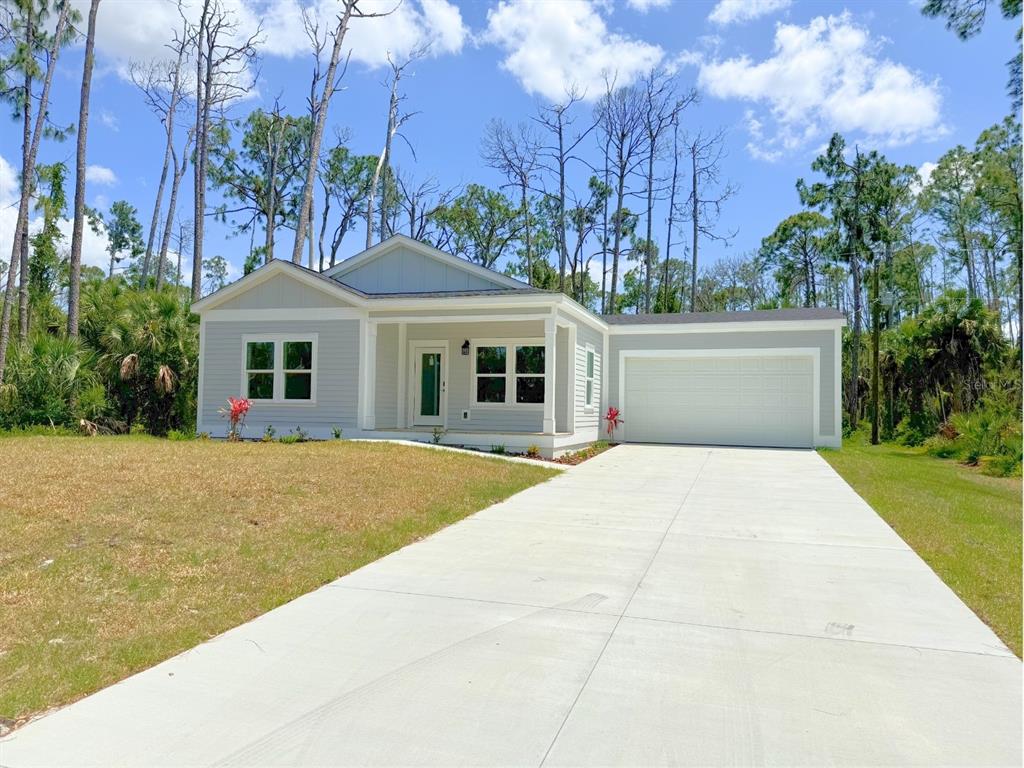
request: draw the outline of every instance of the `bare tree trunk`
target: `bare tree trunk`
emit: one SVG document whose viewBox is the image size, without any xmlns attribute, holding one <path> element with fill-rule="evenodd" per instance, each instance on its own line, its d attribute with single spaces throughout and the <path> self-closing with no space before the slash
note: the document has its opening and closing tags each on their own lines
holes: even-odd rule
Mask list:
<svg viewBox="0 0 1024 768">
<path fill-rule="evenodd" d="M 673 167 L 671 180 L 667 224 L 663 278 L 663 312 L 671 311 L 670 302 L 669 280 L 670 270 L 670 257 L 674 224 L 675 203 L 677 193 L 678 171 L 678 117 L 673 117 Z"/>
<path fill-rule="evenodd" d="M 211 78 L 212 74 L 211 53 L 205 50 L 211 0 L 203 0 L 196 42 L 196 120 L 195 124 L 196 156 L 193 167 L 194 173 L 194 192 L 193 261 L 190 293 L 192 302 L 198 301 L 201 296 L 201 286 L 204 230 L 207 142 L 209 119 L 208 105 L 211 94 L 212 85 Z"/>
<path fill-rule="evenodd" d="M 27 335 L 27 275 L 28 215 L 37 154 L 45 124 L 50 90 L 58 56 L 68 23 L 69 6 L 66 2 L 61 7 L 49 51 L 44 83 L 37 108 L 35 124 L 29 145 L 27 127 L 30 121 L 31 89 L 31 76 L 25 75 L 25 121 L 23 129 L 23 158 L 21 195 L 13 242 L 2 314 L 0 318 L 0 383 L 2 383 L 6 364 L 6 357 L 10 336 L 11 315 L 13 310 L 15 281 L 21 264 L 21 284 L 24 295 L 24 307 L 19 309 L 19 319 L 25 315 L 20 330 Z M 36 22 L 29 17 L 28 22 L 28 55 L 32 55 L 34 46 L 32 31 Z"/>
<path fill-rule="evenodd" d="M 602 270 L 601 293 L 601 310 L 602 314 L 608 313 L 607 304 L 606 286 L 607 276 L 607 269 L 608 241 L 607 232 L 609 220 L 608 211 L 608 202 L 610 195 L 605 194 L 603 208 L 602 235 Z M 605 162 L 604 175 L 604 185 L 609 188 L 610 172 L 609 160 L 610 138 L 606 138 L 604 149 L 604 158 Z"/>
<path fill-rule="evenodd" d="M 652 258 L 653 221 L 652 223 L 654 190 L 654 167 L 655 139 L 651 137 L 647 161 L 646 224 L 645 272 L 644 313 L 651 313 L 651 306 L 654 264 Z"/>
<path fill-rule="evenodd" d="M 157 290 L 162 288 L 163 270 L 169 248 L 180 183 L 187 168 L 189 151 L 192 143 L 193 134 L 191 130 L 184 146 L 180 165 L 177 160 L 177 156 L 172 144 L 172 156 L 174 173 L 166 218 L 160 248 L 157 278 Z M 179 244 L 178 263 L 178 282 L 180 285 L 180 276 L 181 248 Z"/>
<path fill-rule="evenodd" d="M 698 253 L 699 219 L 699 205 L 697 159 L 697 141 L 691 146 L 692 174 L 692 234 L 690 302 L 690 312 L 696 312 L 696 297 Z"/>
<path fill-rule="evenodd" d="M 623 210 L 626 169 L 624 163 L 620 162 L 617 177 L 615 219 L 614 224 L 615 228 L 612 253 L 612 270 L 610 291 L 609 295 L 610 313 L 613 314 L 617 313 L 615 298 L 616 300 L 619 261 L 623 226 Z"/>
<path fill-rule="evenodd" d="M 92 0 L 89 9 L 89 25 L 85 40 L 85 61 L 82 66 L 82 87 L 78 113 L 78 143 L 75 156 L 75 222 L 72 227 L 68 290 L 68 335 L 74 338 L 78 338 L 79 300 L 82 290 L 82 238 L 85 231 L 85 197 L 86 143 L 89 127 L 89 100 L 92 89 L 92 68 L 95 57 L 94 51 L 96 40 L 96 13 L 99 7 L 99 0 Z"/>
<path fill-rule="evenodd" d="M 162 168 L 157 190 L 140 281 L 140 286 L 144 286 L 150 270 L 155 237 L 159 224 L 160 213 L 166 181 L 173 154 L 172 150 L 174 138 L 174 123 L 180 97 L 180 72 L 185 45 L 183 41 L 179 46 L 173 77 L 173 83 L 165 121 L 166 141 L 165 151 Z"/>
<path fill-rule="evenodd" d="M 311 138 L 309 159 L 298 215 L 292 258 L 293 263 L 301 263 L 302 249 L 312 206 L 313 190 L 330 99 L 337 87 L 335 78 L 343 43 L 348 27 L 349 22 L 355 10 L 357 0 L 343 0 L 343 11 L 338 18 L 338 25 L 335 30 L 331 58 L 325 78 L 323 91 L 319 103 L 315 105 L 314 113 L 316 117 Z"/>
</svg>

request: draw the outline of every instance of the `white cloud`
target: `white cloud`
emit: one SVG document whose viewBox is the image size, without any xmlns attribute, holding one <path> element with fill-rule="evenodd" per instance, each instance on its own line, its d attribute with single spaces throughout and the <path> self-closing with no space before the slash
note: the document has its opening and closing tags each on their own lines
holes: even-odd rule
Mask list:
<svg viewBox="0 0 1024 768">
<path fill-rule="evenodd" d="M 0 243 L 4 244 L 5 251 L 0 254 L 0 258 L 5 262 L 9 259 L 11 246 L 13 242 L 17 216 L 17 209 L 20 193 L 17 170 L 0 154 Z M 106 251 L 107 239 L 105 233 L 96 234 L 86 225 L 83 236 L 82 257 L 84 264 L 106 268 L 109 257 Z M 57 224 L 64 237 L 63 247 L 70 248 L 73 223 L 66 219 Z M 29 233 L 38 232 L 42 225 L 42 218 L 38 216 L 29 220 Z"/>
<path fill-rule="evenodd" d="M 119 131 L 119 121 L 116 115 L 106 110 L 101 110 L 99 117 L 100 122 L 106 127 L 112 131 L 117 132 Z"/>
<path fill-rule="evenodd" d="M 614 77 L 619 84 L 628 84 L 662 60 L 663 52 L 660 47 L 609 30 L 596 5 L 584 0 L 562 0 L 558 3 L 540 0 L 503 0 L 488 12 L 488 25 L 483 39 L 502 48 L 506 54 L 501 66 L 518 79 L 525 91 L 555 101 L 563 99 L 568 88 L 577 87 L 591 100 L 599 97 L 603 89 L 605 74 Z"/>
<path fill-rule="evenodd" d="M 937 167 L 936 163 L 929 161 L 925 161 L 917 170 L 917 174 L 918 180 L 911 184 L 912 191 L 917 194 L 929 183 L 932 175 Z"/>
<path fill-rule="evenodd" d="M 106 167 L 98 165 L 88 165 L 86 171 L 86 182 L 103 186 L 111 186 L 116 184 L 118 180 L 116 174 L 110 169 Z"/>
<path fill-rule="evenodd" d="M 873 142 L 891 145 L 932 138 L 947 131 L 941 121 L 942 98 L 937 80 L 925 80 L 920 74 L 881 56 L 881 42 L 872 38 L 867 29 L 855 23 L 847 12 L 839 16 L 817 17 L 806 26 L 777 24 L 772 54 L 758 63 L 745 55 L 724 60 L 699 56 L 699 86 L 713 97 L 749 102 L 761 108 L 748 110 L 746 121 L 754 156 L 776 158 L 783 153 L 795 151 L 834 131 L 856 133 Z"/>
<path fill-rule="evenodd" d="M 429 43 L 431 56 L 459 53 L 469 36 L 458 7 L 447 0 L 405 0 L 400 4 L 392 0 L 365 0 L 359 6 L 365 13 L 395 11 L 384 17 L 352 20 L 346 39 L 346 51 L 351 50 L 351 60 L 373 67 L 386 65 L 388 51 L 399 58 Z M 166 47 L 183 25 L 175 0 L 148 0 L 144 13 L 123 13 L 124 6 L 100 4 L 96 42 L 98 53 L 123 77 L 127 78 L 129 61 L 170 60 L 173 53 Z M 261 55 L 285 58 L 309 57 L 312 51 L 303 23 L 303 9 L 307 10 L 319 23 L 322 32 L 334 27 L 340 6 L 337 0 L 221 0 L 236 23 L 235 39 L 246 39 L 260 30 L 258 48 Z M 198 16 L 199 2 L 186 2 L 185 15 L 193 22 Z M 88 13 L 88 0 L 72 0 L 81 12 Z"/>
<path fill-rule="evenodd" d="M 671 6 L 672 0 L 627 0 L 627 5 L 631 8 L 642 13 L 647 13 L 650 9 L 662 9 Z"/>
<path fill-rule="evenodd" d="M 787 8 L 791 5 L 791 0 L 719 0 L 708 16 L 708 20 L 716 24 L 723 25 L 746 22 Z"/>
</svg>

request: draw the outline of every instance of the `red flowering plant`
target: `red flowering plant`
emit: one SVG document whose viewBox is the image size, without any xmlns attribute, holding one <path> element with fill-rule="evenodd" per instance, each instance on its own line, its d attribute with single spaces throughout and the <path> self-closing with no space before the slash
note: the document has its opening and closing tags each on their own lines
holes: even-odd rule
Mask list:
<svg viewBox="0 0 1024 768">
<path fill-rule="evenodd" d="M 229 397 L 228 400 L 229 407 L 219 409 L 220 416 L 229 418 L 229 429 L 227 437 L 229 441 L 237 441 L 241 440 L 241 432 L 244 427 L 245 418 L 251 406 L 251 400 L 244 398 L 239 398 Z"/>
<path fill-rule="evenodd" d="M 609 440 L 613 439 L 615 429 L 623 423 L 620 410 L 616 407 L 610 406 L 604 418 L 607 426 L 607 433 Z"/>
</svg>

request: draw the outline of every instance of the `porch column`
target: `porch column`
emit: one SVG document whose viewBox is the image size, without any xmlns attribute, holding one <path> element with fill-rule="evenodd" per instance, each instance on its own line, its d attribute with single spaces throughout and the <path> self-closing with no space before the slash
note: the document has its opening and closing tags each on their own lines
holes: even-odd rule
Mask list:
<svg viewBox="0 0 1024 768">
<path fill-rule="evenodd" d="M 557 326 L 554 316 L 545 319 L 544 323 L 545 355 L 544 393 L 543 410 L 543 433 L 547 435 L 555 435 L 555 376 L 556 354 L 556 334 Z"/>
<path fill-rule="evenodd" d="M 363 404 L 363 429 L 370 430 L 375 429 L 375 398 L 376 376 L 377 346 L 377 325 L 375 321 L 367 320 L 365 323 L 363 368 L 362 387 L 364 394 L 361 399 Z"/>
</svg>

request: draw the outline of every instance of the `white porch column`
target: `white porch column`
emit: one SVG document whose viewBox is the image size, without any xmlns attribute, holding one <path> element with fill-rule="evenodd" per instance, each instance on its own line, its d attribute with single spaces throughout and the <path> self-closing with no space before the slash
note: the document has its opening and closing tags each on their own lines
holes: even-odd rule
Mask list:
<svg viewBox="0 0 1024 768">
<path fill-rule="evenodd" d="M 407 394 L 407 383 L 409 379 L 409 374 L 407 360 L 407 325 L 404 321 L 398 324 L 398 371 L 397 394 L 397 427 L 402 430 L 408 426 L 406 414 Z"/>
<path fill-rule="evenodd" d="M 375 430 L 375 395 L 376 373 L 377 343 L 377 325 L 376 321 L 366 320 L 364 328 L 363 345 L 364 354 L 362 360 L 363 368 L 362 385 L 363 395 L 361 399 L 363 406 L 362 428 L 368 430 Z"/>
<path fill-rule="evenodd" d="M 545 359 L 543 418 L 543 433 L 547 435 L 555 435 L 555 378 L 556 356 L 556 334 L 557 326 L 554 316 L 544 319 Z"/>
</svg>

